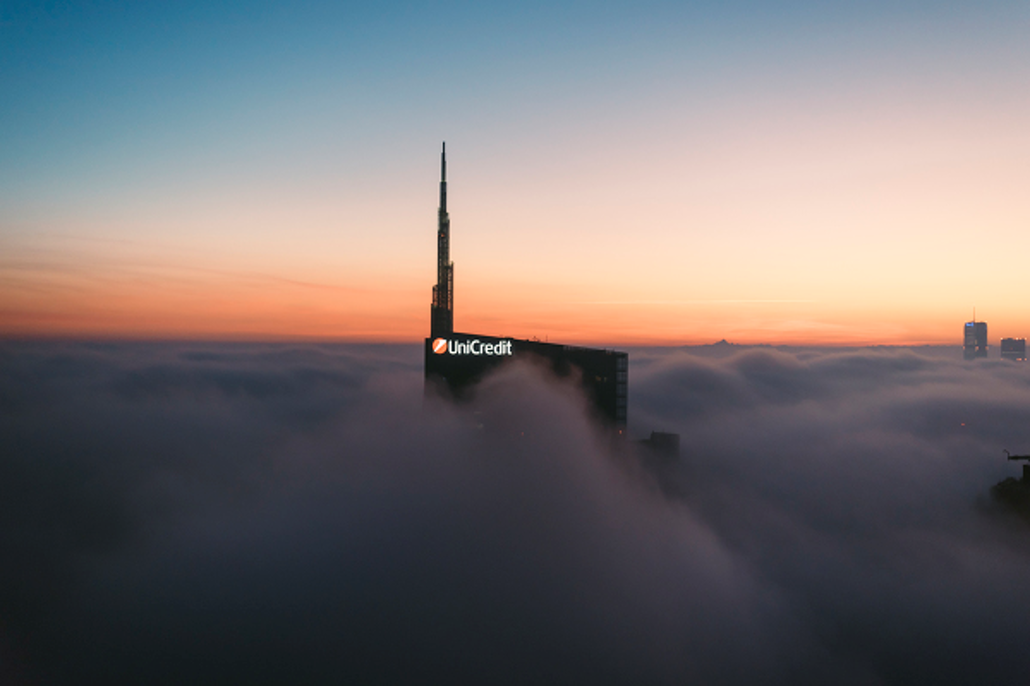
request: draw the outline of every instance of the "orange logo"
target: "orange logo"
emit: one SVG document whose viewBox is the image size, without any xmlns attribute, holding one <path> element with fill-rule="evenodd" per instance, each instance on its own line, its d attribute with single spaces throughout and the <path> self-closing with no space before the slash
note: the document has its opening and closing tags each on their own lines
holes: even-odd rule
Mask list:
<svg viewBox="0 0 1030 686">
<path fill-rule="evenodd" d="M 433 346 L 433 352 L 437 354 L 442 354 L 446 352 L 448 346 L 446 340 L 442 338 L 438 338 L 433 341 L 432 348 Z"/>
</svg>

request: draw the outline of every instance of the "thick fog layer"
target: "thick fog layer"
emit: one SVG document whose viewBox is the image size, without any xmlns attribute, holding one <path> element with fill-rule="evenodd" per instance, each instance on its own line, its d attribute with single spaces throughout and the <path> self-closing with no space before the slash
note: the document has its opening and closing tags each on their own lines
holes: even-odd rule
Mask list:
<svg viewBox="0 0 1030 686">
<path fill-rule="evenodd" d="M 1030 527 L 990 505 L 989 486 L 1022 469 L 1001 451 L 1030 452 L 1030 374 L 1024 364 L 962 360 L 957 350 L 780 351 L 755 348 L 715 358 L 681 350 L 633 350 L 630 375 L 631 434 L 640 439 L 654 429 L 681 433 L 681 457 L 673 463 L 607 437 L 594 426 L 577 391 L 529 366 L 511 366 L 485 382 L 473 404 L 460 408 L 423 396 L 419 347 L 176 344 L 114 345 L 5 343 L 0 350 L 0 682 L 29 684 L 541 683 L 798 684 L 1020 683 L 1030 668 Z"/>
</svg>

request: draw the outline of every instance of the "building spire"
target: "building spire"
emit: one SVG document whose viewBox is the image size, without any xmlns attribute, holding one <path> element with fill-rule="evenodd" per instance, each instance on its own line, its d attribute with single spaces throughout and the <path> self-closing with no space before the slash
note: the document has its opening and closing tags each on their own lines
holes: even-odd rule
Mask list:
<svg viewBox="0 0 1030 686">
<path fill-rule="evenodd" d="M 444 141 L 442 146 L 441 159 L 440 201 L 437 232 L 438 247 L 437 264 L 437 283 L 433 288 L 433 299 L 431 319 L 431 334 L 434 338 L 453 334 L 453 303 L 454 293 L 453 273 L 454 265 L 450 260 L 449 245 L 450 228 L 447 207 L 446 150 Z"/>
<path fill-rule="evenodd" d="M 447 209 L 446 200 L 446 145 L 443 141 L 441 156 L 441 171 L 440 194 L 440 211 L 445 212 Z"/>
</svg>

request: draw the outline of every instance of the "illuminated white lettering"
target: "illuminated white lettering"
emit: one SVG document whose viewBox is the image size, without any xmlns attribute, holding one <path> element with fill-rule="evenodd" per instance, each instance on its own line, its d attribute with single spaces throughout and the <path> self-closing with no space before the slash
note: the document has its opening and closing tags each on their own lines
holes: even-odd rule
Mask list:
<svg viewBox="0 0 1030 686">
<path fill-rule="evenodd" d="M 441 353 L 445 352 L 454 355 L 472 355 L 509 356 L 513 355 L 513 342 L 509 340 L 504 340 L 493 343 L 485 343 L 477 338 L 467 341 L 459 341 L 455 340 L 445 341 L 438 339 L 434 344 L 433 348 Z"/>
</svg>

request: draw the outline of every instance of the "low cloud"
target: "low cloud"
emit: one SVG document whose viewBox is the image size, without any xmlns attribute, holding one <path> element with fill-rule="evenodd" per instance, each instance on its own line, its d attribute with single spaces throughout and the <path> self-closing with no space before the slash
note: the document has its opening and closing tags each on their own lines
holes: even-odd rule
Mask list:
<svg viewBox="0 0 1030 686">
<path fill-rule="evenodd" d="M 484 382 L 472 404 L 459 408 L 422 396 L 420 349 L 394 346 L 7 343 L 0 356 L 0 619 L 0 676 L 15 683 L 291 683 L 360 682 L 943 683 L 1014 682 L 1030 665 L 1021 644 L 1030 594 L 1025 585 L 1028 532 L 988 506 L 987 488 L 1018 470 L 1000 452 L 1030 448 L 1030 376 L 1023 365 L 958 361 L 950 350 L 746 350 L 716 359 L 669 349 L 634 352 L 631 365 L 631 427 L 638 436 L 657 428 L 682 434 L 682 459 L 656 472 L 627 445 L 613 444 L 592 426 L 577 391 L 529 366 L 512 365 Z"/>
</svg>

